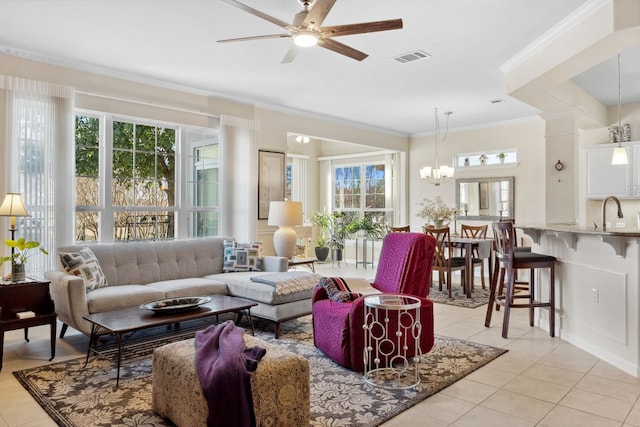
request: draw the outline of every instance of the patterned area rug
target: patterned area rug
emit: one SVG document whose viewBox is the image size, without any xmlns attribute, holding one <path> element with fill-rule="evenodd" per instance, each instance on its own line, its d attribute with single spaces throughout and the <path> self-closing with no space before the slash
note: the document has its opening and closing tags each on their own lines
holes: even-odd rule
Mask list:
<svg viewBox="0 0 640 427">
<path fill-rule="evenodd" d="M 416 389 L 393 391 L 374 388 L 365 384 L 361 375 L 347 370 L 333 363 L 310 343 L 311 333 L 310 316 L 282 324 L 281 340 L 274 340 L 271 325 L 264 324 L 267 332 L 256 332 L 257 335 L 273 344 L 285 346 L 289 350 L 303 355 L 309 361 L 311 370 L 311 426 L 377 426 L 465 376 L 504 353 L 506 350 L 447 337 L 437 336 L 434 348 L 425 358 L 420 370 L 421 383 Z M 161 343 L 157 340 L 135 344 L 123 364 L 120 387 L 115 389 L 115 367 L 113 361 L 93 357 L 85 369 L 82 358 L 14 372 L 15 376 L 52 418 L 61 426 L 172 426 L 170 422 L 155 414 L 151 405 L 152 369 L 150 351 Z M 194 333 L 186 332 L 172 338 L 186 339 Z M 262 327 L 264 322 L 256 322 L 258 327 Z"/>
<path fill-rule="evenodd" d="M 488 302 L 489 293 L 488 284 L 486 289 L 482 289 L 481 286 L 475 286 L 472 292 L 471 298 L 468 298 L 459 284 L 454 284 L 452 291 L 452 297 L 450 300 L 445 285 L 442 291 L 439 291 L 437 282 L 430 288 L 428 298 L 435 303 L 445 304 L 469 308 L 475 308 L 483 305 Z"/>
</svg>

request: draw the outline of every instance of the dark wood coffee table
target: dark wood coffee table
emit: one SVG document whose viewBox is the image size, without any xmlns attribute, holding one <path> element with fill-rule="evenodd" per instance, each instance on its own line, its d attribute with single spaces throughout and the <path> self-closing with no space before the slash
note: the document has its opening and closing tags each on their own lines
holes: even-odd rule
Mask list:
<svg viewBox="0 0 640 427">
<path fill-rule="evenodd" d="M 253 324 L 250 309 L 258 304 L 252 301 L 224 295 L 211 295 L 212 300 L 192 310 L 174 313 L 161 314 L 146 310 L 137 307 L 100 313 L 90 314 L 82 317 L 93 325 L 85 362 L 86 365 L 92 352 L 99 355 L 101 353 L 97 348 L 98 336 L 105 333 L 110 333 L 115 335 L 117 342 L 117 365 L 116 388 L 119 384 L 120 370 L 123 346 L 123 335 L 129 333 L 149 328 L 166 325 L 228 313 L 237 313 L 236 324 L 240 321 L 243 315 L 247 316 L 249 320 L 252 334 L 254 334 Z"/>
</svg>

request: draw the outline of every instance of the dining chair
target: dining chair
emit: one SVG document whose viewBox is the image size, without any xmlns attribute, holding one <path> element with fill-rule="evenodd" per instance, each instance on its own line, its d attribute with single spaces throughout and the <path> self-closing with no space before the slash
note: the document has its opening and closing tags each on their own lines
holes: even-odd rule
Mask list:
<svg viewBox="0 0 640 427">
<path fill-rule="evenodd" d="M 438 271 L 439 277 L 439 290 L 442 291 L 442 284 L 445 282 L 448 290 L 448 295 L 451 300 L 452 296 L 452 271 L 461 271 L 461 281 L 463 289 L 465 288 L 465 259 L 462 257 L 457 257 L 453 256 L 453 248 L 450 241 L 450 230 L 448 226 L 440 228 L 436 228 L 423 226 L 423 232 L 435 239 L 436 243 L 432 268 L 434 271 Z"/>
<path fill-rule="evenodd" d="M 556 258 L 552 256 L 530 252 L 514 252 L 516 237 L 513 222 L 499 221 L 492 224 L 495 248 L 495 254 L 499 269 L 495 271 L 492 279 L 485 323 L 486 328 L 490 326 L 494 303 L 504 307 L 502 337 L 507 339 L 510 312 L 512 308 L 529 308 L 529 325 L 534 326 L 534 308 L 549 308 L 549 333 L 552 338 L 555 333 L 555 266 Z M 536 300 L 535 273 L 537 269 L 549 269 L 549 293 L 546 301 Z M 519 269 L 526 269 L 530 270 L 528 288 L 521 290 L 516 289 L 515 271 Z M 498 283 L 503 284 L 506 275 L 506 291 L 504 295 L 499 295 L 497 291 Z M 523 299 L 528 301 L 522 302 L 515 302 Z"/>
<path fill-rule="evenodd" d="M 401 226 L 397 227 L 387 226 L 386 228 L 388 233 L 397 232 L 410 232 L 410 226 L 408 225 L 406 226 Z"/>
<path fill-rule="evenodd" d="M 461 233 L 462 237 L 466 238 L 481 239 L 486 239 L 488 227 L 488 224 L 475 226 L 473 225 L 461 224 Z M 480 266 L 480 273 L 482 288 L 486 289 L 484 261 L 486 259 L 490 259 L 490 255 L 481 258 L 479 252 L 478 248 L 474 248 L 473 252 L 473 256 L 472 263 L 473 267 Z M 471 283 L 471 287 L 473 288 L 473 283 Z"/>
</svg>

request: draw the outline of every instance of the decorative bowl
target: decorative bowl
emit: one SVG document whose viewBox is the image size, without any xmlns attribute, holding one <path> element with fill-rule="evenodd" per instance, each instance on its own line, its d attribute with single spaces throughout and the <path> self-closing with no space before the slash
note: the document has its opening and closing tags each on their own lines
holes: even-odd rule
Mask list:
<svg viewBox="0 0 640 427">
<path fill-rule="evenodd" d="M 211 297 L 206 296 L 204 297 L 186 297 L 165 299 L 151 302 L 140 305 L 140 309 L 150 310 L 155 313 L 164 314 L 187 311 L 196 309 L 199 305 L 205 304 L 211 301 Z"/>
</svg>

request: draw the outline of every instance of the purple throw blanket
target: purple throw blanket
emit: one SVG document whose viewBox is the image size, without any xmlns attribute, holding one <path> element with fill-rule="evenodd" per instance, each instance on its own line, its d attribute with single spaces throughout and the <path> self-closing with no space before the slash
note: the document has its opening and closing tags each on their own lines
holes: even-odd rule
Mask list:
<svg viewBox="0 0 640 427">
<path fill-rule="evenodd" d="M 203 392 L 208 404 L 208 414 L 207 423 L 208 427 L 219 426 L 256 426 L 250 382 L 251 373 L 257 369 L 258 363 L 267 351 L 263 348 L 259 347 L 246 348 L 243 339 L 244 329 L 235 326 L 234 322 L 230 320 L 219 325 L 210 327 L 203 331 L 196 334 L 196 369 Z"/>
</svg>

